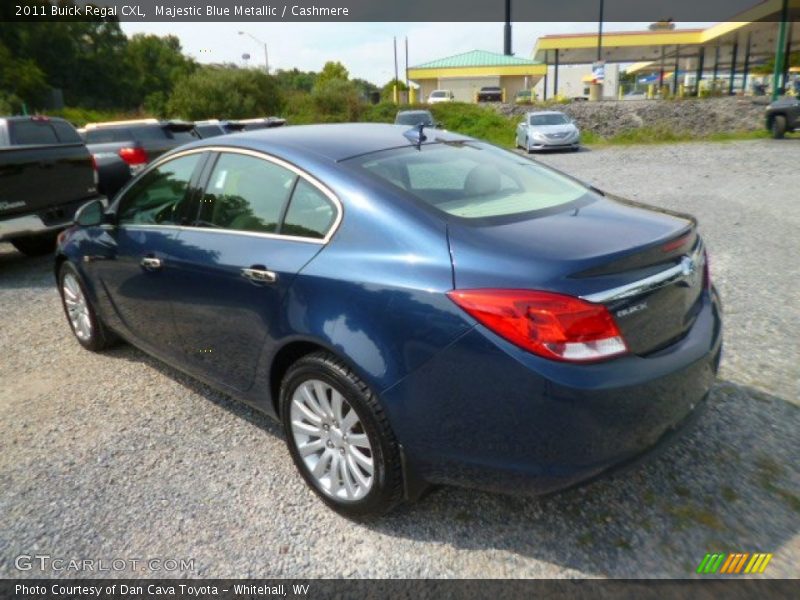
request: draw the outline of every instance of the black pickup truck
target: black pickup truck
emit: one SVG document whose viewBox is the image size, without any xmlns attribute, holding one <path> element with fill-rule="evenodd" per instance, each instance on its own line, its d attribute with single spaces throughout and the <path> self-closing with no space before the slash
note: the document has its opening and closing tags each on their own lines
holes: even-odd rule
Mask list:
<svg viewBox="0 0 800 600">
<path fill-rule="evenodd" d="M 76 209 L 89 200 L 102 197 L 97 193 L 97 175 L 93 159 L 74 127 L 63 119 L 34 116 L 0 117 L 0 241 L 10 241 L 19 251 L 32 256 L 53 252 L 58 231 L 71 224 Z"/>
<path fill-rule="evenodd" d="M 778 139 L 782 139 L 785 133 L 800 130 L 800 98 L 785 98 L 777 100 L 769 105 L 766 110 L 766 129 L 771 132 L 773 138 Z"/>
</svg>

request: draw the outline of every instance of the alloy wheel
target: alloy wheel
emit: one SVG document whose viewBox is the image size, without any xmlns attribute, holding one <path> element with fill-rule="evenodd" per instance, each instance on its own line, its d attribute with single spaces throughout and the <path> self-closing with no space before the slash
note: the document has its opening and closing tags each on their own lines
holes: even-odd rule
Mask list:
<svg viewBox="0 0 800 600">
<path fill-rule="evenodd" d="M 66 273 L 63 278 L 62 285 L 62 290 L 64 302 L 71 325 L 76 337 L 82 341 L 88 341 L 93 336 L 92 324 L 88 304 L 80 284 L 74 274 L 70 273 Z"/>
<path fill-rule="evenodd" d="M 361 500 L 369 493 L 373 485 L 375 468 L 371 443 L 358 415 L 342 393 L 326 382 L 316 379 L 303 381 L 295 390 L 292 396 L 290 413 L 291 431 L 298 453 L 317 487 L 325 494 L 339 501 L 348 502 Z"/>
</svg>

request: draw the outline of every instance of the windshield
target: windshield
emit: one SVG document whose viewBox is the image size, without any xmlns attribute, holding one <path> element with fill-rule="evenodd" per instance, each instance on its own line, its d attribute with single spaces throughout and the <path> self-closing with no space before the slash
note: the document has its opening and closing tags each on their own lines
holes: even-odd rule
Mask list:
<svg viewBox="0 0 800 600">
<path fill-rule="evenodd" d="M 519 155 L 485 144 L 457 142 L 423 145 L 419 150 L 414 146 L 375 153 L 350 159 L 358 168 L 401 189 L 442 212 L 462 218 L 473 219 L 521 214 L 564 205 L 579 199 L 587 194 L 586 188 L 570 179 Z"/>
<path fill-rule="evenodd" d="M 433 119 L 431 114 L 427 112 L 410 112 L 406 113 L 399 113 L 396 117 L 395 123 L 403 125 L 417 125 L 421 123 L 427 126 L 433 126 Z"/>
<path fill-rule="evenodd" d="M 444 91 L 435 91 L 431 93 L 431 97 L 439 98 L 440 97 L 446 97 L 448 92 Z"/>
<path fill-rule="evenodd" d="M 538 115 L 532 115 L 530 118 L 530 124 L 538 126 L 543 125 L 559 125 L 569 123 L 569 119 L 564 114 L 542 114 Z"/>
</svg>

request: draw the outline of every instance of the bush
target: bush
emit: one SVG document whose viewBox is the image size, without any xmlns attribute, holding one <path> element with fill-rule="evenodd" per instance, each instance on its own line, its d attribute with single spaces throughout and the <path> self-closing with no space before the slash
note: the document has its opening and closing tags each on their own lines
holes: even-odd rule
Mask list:
<svg viewBox="0 0 800 600">
<path fill-rule="evenodd" d="M 199 120 L 212 118 L 227 119 L 234 119 L 274 115 L 279 113 L 283 105 L 282 98 L 274 78 L 260 71 L 247 69 L 207 67 L 179 80 L 176 84 L 166 104 L 166 109 L 169 116 L 176 116 L 191 120 Z"/>
<path fill-rule="evenodd" d="M 319 81 L 312 91 L 311 100 L 313 107 L 320 118 L 320 122 L 357 121 L 363 111 L 363 107 L 357 88 L 353 83 L 343 79 L 330 79 L 325 81 Z"/>
</svg>

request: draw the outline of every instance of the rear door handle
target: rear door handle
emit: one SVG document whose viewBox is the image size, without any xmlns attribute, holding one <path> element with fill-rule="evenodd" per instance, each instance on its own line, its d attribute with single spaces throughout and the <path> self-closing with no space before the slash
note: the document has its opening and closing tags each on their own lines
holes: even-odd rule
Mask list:
<svg viewBox="0 0 800 600">
<path fill-rule="evenodd" d="M 162 268 L 163 264 L 161 259 L 153 257 L 144 257 L 141 261 L 141 265 L 144 269 L 152 271 L 158 270 Z"/>
<path fill-rule="evenodd" d="M 260 265 L 254 265 L 250 267 L 241 269 L 241 275 L 246 278 L 255 283 L 263 284 L 268 283 L 274 283 L 277 279 L 277 274 Z"/>
</svg>

